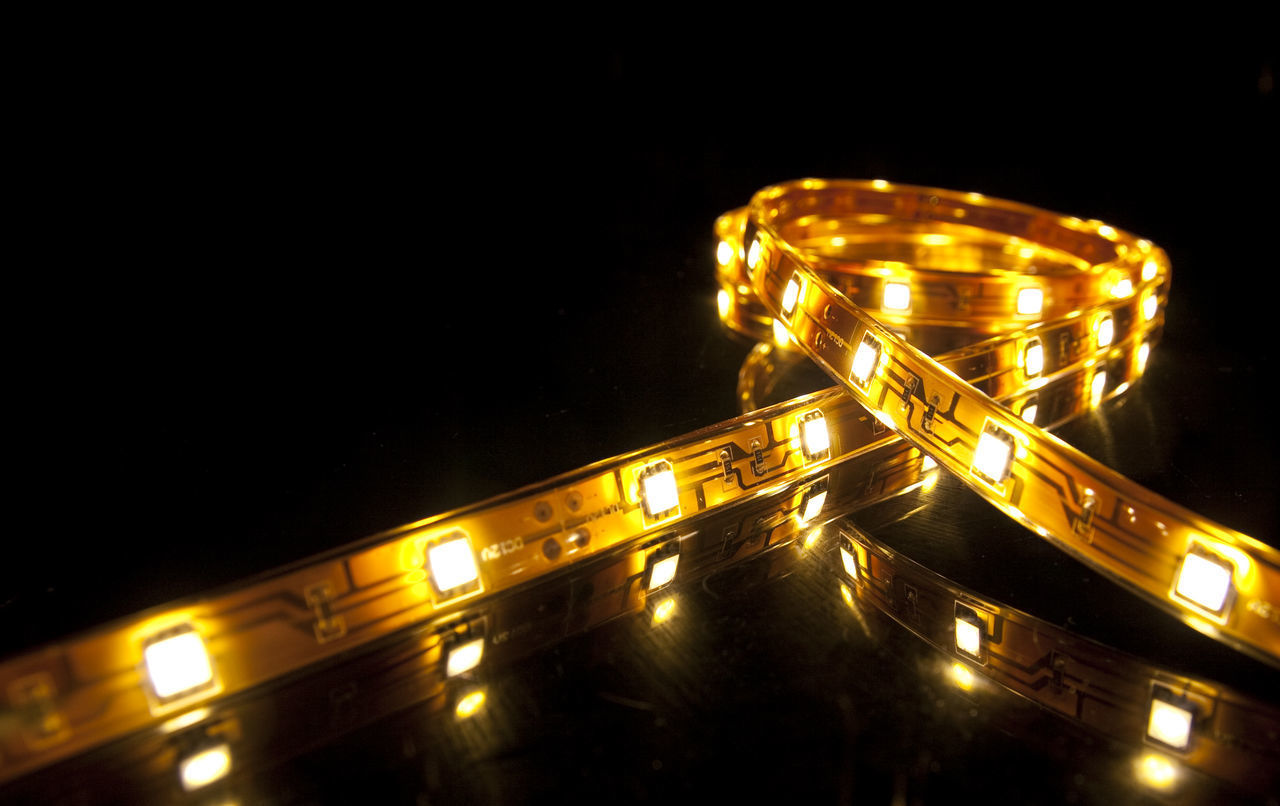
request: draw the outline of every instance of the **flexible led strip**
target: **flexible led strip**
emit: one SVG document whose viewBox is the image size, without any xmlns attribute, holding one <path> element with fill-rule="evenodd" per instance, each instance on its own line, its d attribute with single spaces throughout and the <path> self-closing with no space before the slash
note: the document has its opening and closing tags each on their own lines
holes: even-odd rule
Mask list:
<svg viewBox="0 0 1280 806">
<path fill-rule="evenodd" d="M 864 303 L 878 291 L 884 308 L 922 305 L 928 318 L 977 316 L 999 329 L 999 318 L 1036 320 L 1045 315 L 1062 315 L 1059 324 L 1003 337 L 1004 349 L 1021 354 L 1023 374 L 1050 373 L 1060 358 L 1081 353 L 1093 371 L 1089 386 L 1094 400 L 1114 389 L 1120 369 L 1146 364 L 1144 329 L 1159 318 L 1168 283 L 1168 258 L 1153 245 L 1114 228 L 978 195 L 876 182 L 805 180 L 767 188 L 756 194 L 746 212 L 722 218 L 722 233 L 741 221 L 741 239 L 727 238 L 719 252 L 721 266 L 742 264 L 754 294 L 795 343 L 875 417 L 944 466 L 985 499 L 1056 546 L 1145 597 L 1194 628 L 1273 665 L 1280 665 L 1280 552 L 1259 541 L 1208 520 L 1150 492 L 1058 440 L 1013 411 L 993 401 L 1017 381 L 1017 370 L 996 370 L 976 389 L 956 367 L 973 369 L 974 356 L 936 362 L 838 290 L 826 279 L 832 271 L 850 269 L 865 290 L 868 276 L 881 281 L 860 297 Z M 965 232 L 973 243 L 984 233 L 1024 250 L 1030 259 L 1044 249 L 1072 258 L 1046 276 L 1008 271 L 989 276 L 928 278 L 918 288 L 909 276 L 894 290 L 880 273 L 891 268 L 872 260 L 844 268 L 836 255 L 849 243 L 922 240 L 943 246 Z M 1114 296 L 1106 347 L 1099 344 L 1099 314 L 1077 310 L 1084 291 Z M 939 292 L 939 286 L 977 285 L 969 294 Z"/>
<path fill-rule="evenodd" d="M 1119 740 L 1146 748 L 1135 760 L 1136 778 L 1156 789 L 1172 789 L 1180 766 L 1190 767 L 1262 796 L 1274 791 L 1280 768 L 1280 709 L 1214 683 L 1163 670 L 972 592 L 895 552 L 846 520 L 827 528 L 836 535 L 840 593 L 847 603 L 873 606 L 944 653 L 949 659 L 946 672 L 954 684 L 968 692 L 988 679 L 1059 714 Z"/>
</svg>

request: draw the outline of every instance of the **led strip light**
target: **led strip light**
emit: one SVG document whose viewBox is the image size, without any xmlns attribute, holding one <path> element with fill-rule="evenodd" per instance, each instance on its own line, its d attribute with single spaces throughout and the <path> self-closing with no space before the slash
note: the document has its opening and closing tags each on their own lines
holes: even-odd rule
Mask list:
<svg viewBox="0 0 1280 806">
<path fill-rule="evenodd" d="M 1117 370 L 1144 365 L 1150 348 L 1143 332 L 1159 320 L 1169 278 L 1165 253 L 1148 243 L 1099 222 L 1088 222 L 978 195 L 876 182 L 805 180 L 760 190 L 746 212 L 722 218 L 722 232 L 741 222 L 741 240 L 725 239 L 718 255 L 722 266 L 741 266 L 755 295 L 793 341 L 877 419 L 929 455 L 1003 512 L 1090 566 L 1134 590 L 1194 628 L 1275 666 L 1280 662 L 1280 552 L 1262 542 L 1212 522 L 1140 487 L 1018 416 L 1030 395 L 1010 409 L 995 401 L 1019 375 L 1011 369 L 988 376 L 977 387 L 965 382 L 952 360 L 935 361 L 839 291 L 827 278 L 836 269 L 863 280 L 887 269 L 880 260 L 845 266 L 828 256 L 850 243 L 919 239 L 943 246 L 959 234 L 977 243 L 984 233 L 1028 251 L 1054 250 L 1071 258 L 1049 276 L 1005 272 L 976 278 L 979 293 L 939 294 L 925 282 L 926 316 L 937 318 L 949 307 L 956 320 L 971 313 L 998 330 L 1001 307 L 1006 321 L 1060 315 L 1063 319 L 996 340 L 1021 355 L 1022 375 L 1037 377 L 1052 372 L 1063 357 L 1082 352 L 1089 368 L 1088 395 L 1095 402 L 1116 388 Z M 1114 304 L 1080 311 L 1078 287 L 1112 295 Z M 901 303 L 905 295 L 880 284 L 884 303 Z M 965 353 L 958 366 L 972 366 L 973 357 Z M 944 281 L 954 286 L 967 281 L 958 275 Z"/>
<path fill-rule="evenodd" d="M 803 525 L 820 517 L 828 503 L 829 469 L 843 461 L 893 444 L 928 463 L 885 428 L 883 412 L 872 418 L 840 389 L 804 397 L 573 472 L 494 499 L 402 527 L 280 571 L 260 581 L 150 611 L 0 663 L 0 782 L 133 731 L 170 724 L 209 704 L 404 630 L 436 621 L 599 554 L 632 545 L 647 546 L 658 579 L 676 570 L 677 560 L 662 564 L 654 537 L 685 526 L 718 508 L 787 490 L 794 496 L 786 516 Z M 984 342 L 938 356 L 944 365 L 1026 415 L 1034 400 L 1036 422 L 1058 422 L 1122 391 L 1139 375 L 1162 318 L 1158 303 L 1137 328 L 1133 308 L 1156 295 L 1097 302 L 1094 323 L 1105 313 L 1113 317 L 1107 384 L 1097 389 L 1098 356 L 1069 349 L 1088 327 L 1080 316 L 1039 327 L 1034 336 L 1012 331 L 991 313 L 976 316 Z M 797 289 L 793 300 L 775 276 L 779 258 L 771 270 L 755 272 L 767 302 L 771 287 L 796 317 L 813 304 L 820 285 Z M 939 344 L 959 343 L 965 335 L 962 314 L 952 323 L 913 325 L 940 329 Z M 1040 373 L 1026 371 L 1033 339 L 1042 345 Z M 955 237 L 965 249 L 991 249 L 992 237 L 981 243 Z M 901 303 L 901 291 L 891 291 L 890 302 Z"/>
</svg>

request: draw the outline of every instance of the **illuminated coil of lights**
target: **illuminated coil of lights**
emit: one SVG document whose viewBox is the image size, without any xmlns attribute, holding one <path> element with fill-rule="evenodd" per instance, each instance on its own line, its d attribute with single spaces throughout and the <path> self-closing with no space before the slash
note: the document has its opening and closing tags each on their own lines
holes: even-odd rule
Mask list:
<svg viewBox="0 0 1280 806">
<path fill-rule="evenodd" d="M 1097 222 L 1080 221 L 1022 205 L 943 190 L 852 181 L 803 180 L 760 190 L 747 210 L 726 214 L 717 225 L 723 240 L 749 243 L 755 266 L 719 266 L 722 283 L 758 300 L 764 312 L 785 321 L 792 347 L 802 350 L 880 421 L 933 458 L 1011 518 L 1200 631 L 1271 664 L 1280 666 L 1280 552 L 1264 543 L 1206 519 L 1135 484 L 1020 417 L 1029 398 L 1019 399 L 1018 389 L 1040 391 L 1002 361 L 978 380 L 972 352 L 961 350 L 935 360 L 901 337 L 892 318 L 880 322 L 860 306 L 881 309 L 874 296 L 849 298 L 839 290 L 862 288 L 865 276 L 904 272 L 901 263 L 867 255 L 894 256 L 914 248 L 920 267 L 911 309 L 929 329 L 969 320 L 1002 334 L 989 341 L 1020 351 L 1028 337 L 1040 338 L 1044 375 L 1053 375 L 1064 361 L 1082 358 L 1091 371 L 1084 376 L 1092 407 L 1128 384 L 1128 372 L 1145 363 L 1152 328 L 1161 320 L 1169 273 L 1165 253 L 1147 242 Z M 984 272 L 986 242 L 1034 265 L 1038 306 L 1026 300 L 1029 277 L 1012 274 L 1017 262 Z M 1110 315 L 1110 345 L 1099 350 L 1093 324 Z M 730 318 L 748 331 L 762 309 L 746 301 L 747 315 Z M 781 317 L 783 296 L 789 287 L 801 288 L 789 317 Z M 1046 321 L 1029 326 L 1024 320 L 1034 307 Z M 1033 419 L 1049 423 L 1041 396 Z"/>
<path fill-rule="evenodd" d="M 987 600 L 891 550 L 843 519 L 826 527 L 837 536 L 838 554 L 833 553 L 830 566 L 839 581 L 841 595 L 882 614 L 930 644 L 945 658 L 938 666 L 961 690 L 972 691 L 984 680 L 1021 695 L 1062 716 L 1145 751 L 1155 751 L 1179 763 L 1263 796 L 1280 784 L 1280 709 L 1215 683 L 1164 670 L 995 601 Z"/>
</svg>

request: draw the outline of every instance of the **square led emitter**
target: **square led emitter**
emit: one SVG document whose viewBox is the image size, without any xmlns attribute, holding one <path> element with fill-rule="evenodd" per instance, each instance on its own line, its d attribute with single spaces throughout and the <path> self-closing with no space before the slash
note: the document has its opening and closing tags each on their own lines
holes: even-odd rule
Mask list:
<svg viewBox="0 0 1280 806">
<path fill-rule="evenodd" d="M 451 678 L 471 670 L 478 666 L 483 656 L 484 641 L 482 637 L 456 645 L 449 651 L 446 664 L 446 675 Z"/>
<path fill-rule="evenodd" d="M 842 563 L 845 573 L 852 578 L 857 578 L 857 566 L 855 558 L 849 550 L 842 546 L 839 550 Z"/>
<path fill-rule="evenodd" d="M 438 594 L 444 595 L 456 592 L 459 594 L 474 586 L 479 577 L 478 570 L 469 539 L 463 532 L 455 532 L 427 550 L 432 583 Z"/>
<path fill-rule="evenodd" d="M 800 519 L 802 524 L 806 524 L 819 515 L 823 508 L 827 494 L 826 490 L 816 491 L 805 496 L 802 506 L 802 511 Z"/>
<path fill-rule="evenodd" d="M 892 311 L 909 311 L 911 297 L 909 284 L 897 282 L 886 282 L 884 286 L 882 309 Z"/>
<path fill-rule="evenodd" d="M 1114 337 L 1114 322 L 1113 318 L 1110 314 L 1106 314 L 1099 318 L 1096 327 L 1096 337 L 1097 347 L 1100 349 L 1110 346 Z"/>
<path fill-rule="evenodd" d="M 882 349 L 880 342 L 869 332 L 867 332 L 855 352 L 849 377 L 861 388 L 867 388 L 878 364 Z"/>
<path fill-rule="evenodd" d="M 1042 312 L 1043 302 L 1043 292 L 1041 288 L 1029 287 L 1018 290 L 1016 301 L 1016 310 L 1019 315 L 1037 315 Z"/>
<path fill-rule="evenodd" d="M 1194 713 L 1182 703 L 1173 701 L 1175 697 L 1165 689 L 1157 687 L 1153 693 L 1147 729 L 1147 737 L 1155 741 L 1178 750 L 1186 750 L 1190 742 Z"/>
<path fill-rule="evenodd" d="M 1197 545 L 1184 558 L 1179 570 L 1174 591 L 1177 596 L 1215 615 L 1220 615 L 1226 607 L 1228 597 L 1231 591 L 1231 580 L 1234 566 L 1226 560 L 1214 556 Z"/>
<path fill-rule="evenodd" d="M 980 436 L 974 455 L 971 472 L 990 484 L 999 487 L 1009 477 L 1015 448 L 1014 436 L 988 418 Z"/>
<path fill-rule="evenodd" d="M 653 591 L 671 582 L 675 576 L 680 557 L 678 553 L 661 558 L 654 563 L 649 574 L 648 590 Z"/>
<path fill-rule="evenodd" d="M 955 634 L 956 646 L 959 651 L 976 658 L 981 655 L 981 639 L 982 631 L 978 626 L 960 617 L 955 618 Z"/>
<path fill-rule="evenodd" d="M 798 277 L 794 273 L 788 281 L 783 293 L 782 306 L 782 312 L 784 316 L 790 318 L 796 309 L 802 288 Z"/>
<path fill-rule="evenodd" d="M 806 462 L 816 461 L 826 459 L 829 455 L 830 442 L 826 421 L 822 412 L 815 410 L 801 416 L 799 424 L 803 457 Z"/>
<path fill-rule="evenodd" d="M 148 678 L 156 698 L 163 702 L 200 691 L 211 686 L 214 681 L 212 665 L 201 636 L 190 625 L 161 634 L 147 643 L 143 651 Z"/>
<path fill-rule="evenodd" d="M 646 466 L 638 474 L 641 501 L 645 516 L 650 519 L 664 518 L 679 515 L 679 498 L 674 472 L 670 462 L 663 460 Z"/>
<path fill-rule="evenodd" d="M 1042 373 L 1044 366 L 1044 351 L 1042 343 L 1039 338 L 1031 338 L 1024 347 L 1023 364 L 1027 378 L 1037 377 Z"/>
</svg>

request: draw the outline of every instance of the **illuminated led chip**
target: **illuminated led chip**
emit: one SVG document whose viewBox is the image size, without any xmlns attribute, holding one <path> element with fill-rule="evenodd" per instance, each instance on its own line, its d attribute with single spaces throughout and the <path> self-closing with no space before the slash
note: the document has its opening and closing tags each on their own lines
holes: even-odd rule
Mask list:
<svg viewBox="0 0 1280 806">
<path fill-rule="evenodd" d="M 670 583 L 674 578 L 678 567 L 680 556 L 677 552 L 655 560 L 650 569 L 647 590 L 652 591 Z"/>
<path fill-rule="evenodd" d="M 158 700 L 166 701 L 197 692 L 212 686 L 214 682 L 213 668 L 202 638 L 191 626 L 184 626 L 161 634 L 147 643 L 144 649 L 144 660 L 152 690 Z"/>
<path fill-rule="evenodd" d="M 827 481 L 825 477 L 810 486 L 802 498 L 800 509 L 799 520 L 802 525 L 808 523 L 821 513 L 827 496 Z"/>
<path fill-rule="evenodd" d="M 761 244 L 758 239 L 754 239 L 751 243 L 747 255 L 746 260 L 748 268 L 753 272 L 758 266 L 761 253 Z"/>
<path fill-rule="evenodd" d="M 1232 577 L 1234 566 L 1224 559 L 1215 556 L 1198 545 L 1194 545 L 1191 551 L 1184 557 L 1177 576 L 1174 591 L 1177 596 L 1213 614 L 1222 614 L 1232 589 Z"/>
<path fill-rule="evenodd" d="M 179 777 L 184 791 L 191 792 L 209 785 L 227 776 L 231 767 L 231 755 L 229 747 L 225 743 L 190 755 L 179 763 Z"/>
<path fill-rule="evenodd" d="M 856 561 L 851 552 L 846 548 L 842 546 L 839 550 L 842 564 L 846 574 L 851 577 L 857 578 L 857 568 Z"/>
<path fill-rule="evenodd" d="M 1020 289 L 1017 294 L 1016 305 L 1016 310 L 1019 315 L 1036 315 L 1041 313 L 1043 305 L 1043 289 L 1032 287 Z"/>
<path fill-rule="evenodd" d="M 1142 312 L 1145 320 L 1150 321 L 1155 317 L 1158 309 L 1158 299 L 1154 293 L 1149 293 L 1143 297 L 1142 308 Z"/>
<path fill-rule="evenodd" d="M 432 583 L 439 596 L 458 595 L 478 586 L 479 573 L 468 536 L 460 531 L 455 531 L 428 549 L 428 561 Z"/>
<path fill-rule="evenodd" d="M 825 417 L 821 411 L 815 410 L 806 413 L 800 417 L 799 425 L 802 452 L 805 462 L 817 461 L 828 458 L 830 446 L 829 435 Z"/>
<path fill-rule="evenodd" d="M 484 645 L 484 640 L 482 637 L 454 646 L 448 653 L 446 664 L 446 677 L 454 677 L 469 671 L 477 667 L 483 657 Z"/>
<path fill-rule="evenodd" d="M 1114 336 L 1114 324 L 1113 317 L 1109 314 L 1104 314 L 1097 320 L 1095 331 L 1097 347 L 1100 349 L 1107 347 L 1112 343 Z"/>
<path fill-rule="evenodd" d="M 910 286 L 904 283 L 896 282 L 886 282 L 884 286 L 882 305 L 883 310 L 898 311 L 907 311 L 910 307 Z"/>
<path fill-rule="evenodd" d="M 717 292 L 717 306 L 719 317 L 724 320 L 730 312 L 732 305 L 732 298 L 728 291 L 722 288 Z"/>
<path fill-rule="evenodd" d="M 867 331 L 855 352 L 850 373 L 850 379 L 863 389 L 867 388 L 879 362 L 882 350 L 881 343 L 871 333 Z"/>
<path fill-rule="evenodd" d="M 800 297 L 801 287 L 800 279 L 794 274 L 789 279 L 785 288 L 781 306 L 783 315 L 789 319 L 795 311 L 797 303 Z"/>
<path fill-rule="evenodd" d="M 1150 281 L 1155 278 L 1158 269 L 1156 261 L 1151 259 L 1148 259 L 1143 266 L 1141 277 L 1144 282 Z"/>
<path fill-rule="evenodd" d="M 985 622 L 975 610 L 957 601 L 955 607 L 955 644 L 957 650 L 975 659 L 985 662 L 983 647 L 983 639 L 985 631 Z"/>
<path fill-rule="evenodd" d="M 993 485 L 999 486 L 1009 477 L 1015 448 L 1014 436 L 992 420 L 988 419 L 981 434 L 975 451 L 971 470 L 974 474 Z"/>
<path fill-rule="evenodd" d="M 791 341 L 791 337 L 785 326 L 780 319 L 774 319 L 772 323 L 772 327 L 775 344 L 780 347 L 786 347 Z"/>
<path fill-rule="evenodd" d="M 1138 351 L 1137 358 L 1138 372 L 1144 372 L 1150 353 L 1150 344 L 1144 341 L 1140 346 Z"/>
<path fill-rule="evenodd" d="M 1101 401 L 1106 388 L 1107 374 L 1104 370 L 1098 370 L 1094 375 L 1091 381 L 1090 392 L 1090 403 L 1092 407 L 1097 407 Z"/>
<path fill-rule="evenodd" d="M 1038 400 L 1032 397 L 1023 407 L 1020 413 L 1021 420 L 1034 425 L 1038 411 Z"/>
<path fill-rule="evenodd" d="M 1193 705 L 1177 696 L 1170 690 L 1162 686 L 1155 686 L 1153 689 L 1147 726 L 1147 737 L 1159 743 L 1181 751 L 1185 750 L 1189 747 L 1195 714 Z"/>
<path fill-rule="evenodd" d="M 717 249 L 717 261 L 719 265 L 726 266 L 731 262 L 734 252 L 732 245 L 726 241 L 721 240 L 718 244 Z"/>
<path fill-rule="evenodd" d="M 1033 378 L 1038 376 L 1042 373 L 1044 366 L 1044 351 L 1042 343 L 1038 337 L 1030 339 L 1026 344 L 1023 353 L 1023 365 L 1027 378 Z"/>
<path fill-rule="evenodd" d="M 1123 277 L 1112 286 L 1111 291 L 1112 296 L 1118 298 L 1124 298 L 1130 296 L 1133 292 L 1132 281 L 1127 277 Z"/>
<path fill-rule="evenodd" d="M 671 462 L 662 459 L 645 467 L 638 475 L 641 501 L 646 517 L 653 519 L 679 516 L 679 500 L 677 484 Z"/>
</svg>

